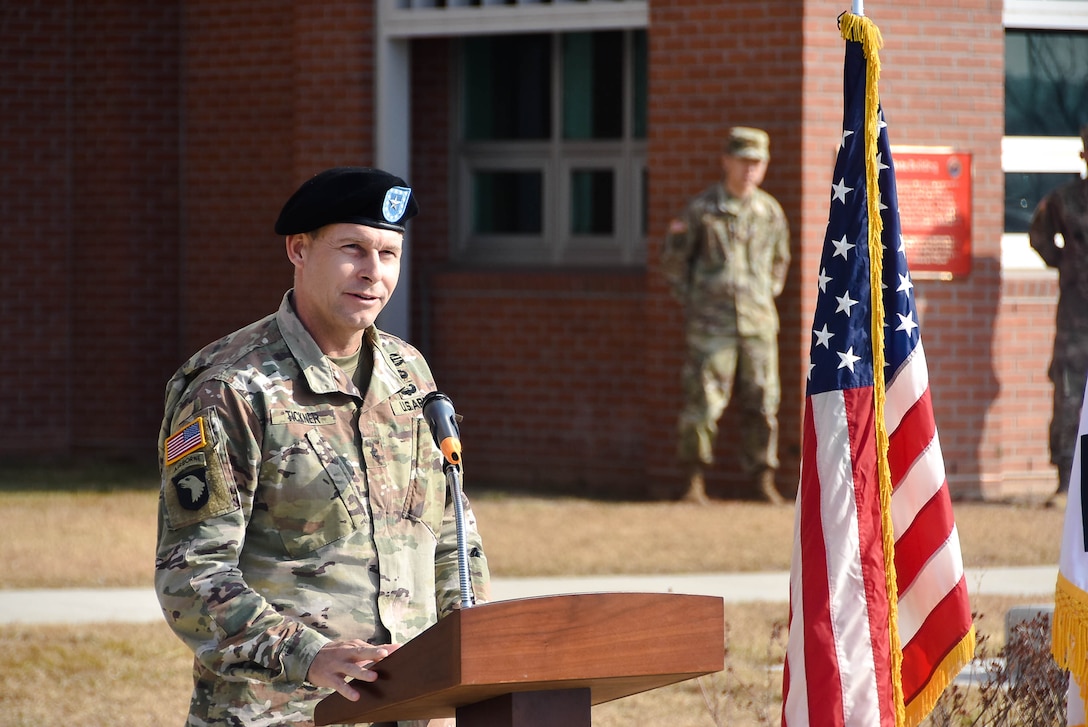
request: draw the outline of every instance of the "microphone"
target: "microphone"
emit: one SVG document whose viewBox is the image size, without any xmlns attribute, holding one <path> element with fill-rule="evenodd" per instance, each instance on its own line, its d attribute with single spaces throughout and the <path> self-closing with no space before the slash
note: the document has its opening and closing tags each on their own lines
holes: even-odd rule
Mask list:
<svg viewBox="0 0 1088 727">
<path fill-rule="evenodd" d="M 468 608 L 474 605 L 474 598 L 469 567 L 464 504 L 461 481 L 461 445 L 454 407 L 448 396 L 437 391 L 426 394 L 422 402 L 422 414 L 433 436 L 435 443 L 441 450 L 445 458 L 443 469 L 453 503 L 456 529 L 458 571 L 461 603 L 462 608 Z"/>
<path fill-rule="evenodd" d="M 461 463 L 461 445 L 455 411 L 452 402 L 448 396 L 437 391 L 429 392 L 424 398 L 422 405 L 422 414 L 427 423 L 436 444 L 442 452 L 449 466 L 459 467 Z"/>
</svg>

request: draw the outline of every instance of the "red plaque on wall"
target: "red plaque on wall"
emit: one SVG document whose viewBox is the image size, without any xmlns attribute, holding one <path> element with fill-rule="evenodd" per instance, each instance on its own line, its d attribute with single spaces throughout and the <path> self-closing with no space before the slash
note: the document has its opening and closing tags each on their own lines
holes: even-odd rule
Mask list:
<svg viewBox="0 0 1088 727">
<path fill-rule="evenodd" d="M 971 154 L 940 147 L 892 146 L 902 236 L 911 273 L 917 277 L 933 277 L 948 279 L 968 275 L 971 267 L 971 191 L 972 161 Z"/>
</svg>

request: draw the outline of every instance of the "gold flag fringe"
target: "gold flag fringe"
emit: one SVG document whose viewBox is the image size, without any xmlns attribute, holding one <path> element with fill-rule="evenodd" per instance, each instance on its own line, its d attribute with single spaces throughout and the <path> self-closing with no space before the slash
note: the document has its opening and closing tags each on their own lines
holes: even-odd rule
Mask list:
<svg viewBox="0 0 1088 727">
<path fill-rule="evenodd" d="M 961 640 L 945 657 L 934 671 L 929 680 L 920 692 L 906 705 L 906 727 L 916 727 L 924 721 L 933 709 L 941 695 L 964 666 L 974 658 L 976 643 L 976 635 L 974 625 Z"/>
<path fill-rule="evenodd" d="M 1052 654 L 1058 666 L 1069 671 L 1079 687 L 1081 699 L 1088 704 L 1088 695 L 1085 690 L 1088 685 L 1088 595 L 1059 571 L 1056 584 L 1054 612 L 1052 622 Z"/>
<path fill-rule="evenodd" d="M 839 19 L 842 36 L 845 40 L 861 43 L 866 60 L 865 123 L 864 131 L 868 228 L 868 248 L 870 261 L 871 336 L 874 379 L 874 412 L 884 559 L 889 616 L 889 631 L 893 705 L 898 727 L 907 724 L 902 685 L 902 649 L 898 629 L 897 578 L 894 560 L 895 550 L 893 524 L 891 518 L 891 479 L 888 461 L 888 437 L 884 414 L 885 403 L 884 354 L 884 309 L 882 291 L 883 249 L 881 238 L 883 227 L 880 210 L 877 161 L 877 152 L 880 61 L 878 51 L 884 44 L 879 29 L 867 17 L 846 13 Z"/>
</svg>

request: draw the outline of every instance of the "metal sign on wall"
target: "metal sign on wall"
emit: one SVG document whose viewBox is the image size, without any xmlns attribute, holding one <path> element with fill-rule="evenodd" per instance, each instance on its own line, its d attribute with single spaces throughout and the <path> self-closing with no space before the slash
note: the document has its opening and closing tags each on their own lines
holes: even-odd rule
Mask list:
<svg viewBox="0 0 1088 727">
<path fill-rule="evenodd" d="M 915 277 L 949 279 L 968 275 L 971 267 L 971 216 L 972 158 L 970 153 L 958 152 L 945 147 L 892 146 L 902 237 L 911 274 Z"/>
</svg>

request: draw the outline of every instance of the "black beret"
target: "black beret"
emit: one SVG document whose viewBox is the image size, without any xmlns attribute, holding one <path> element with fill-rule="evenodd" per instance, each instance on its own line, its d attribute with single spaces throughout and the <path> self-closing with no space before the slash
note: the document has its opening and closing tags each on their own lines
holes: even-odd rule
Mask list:
<svg viewBox="0 0 1088 727">
<path fill-rule="evenodd" d="M 321 172 L 303 183 L 284 205 L 275 224 L 275 233 L 281 235 L 307 233 L 329 224 L 338 223 L 351 223 L 404 232 L 404 222 L 418 213 L 418 205 L 410 187 L 400 178 L 381 170 L 361 167 L 338 167 Z"/>
</svg>

